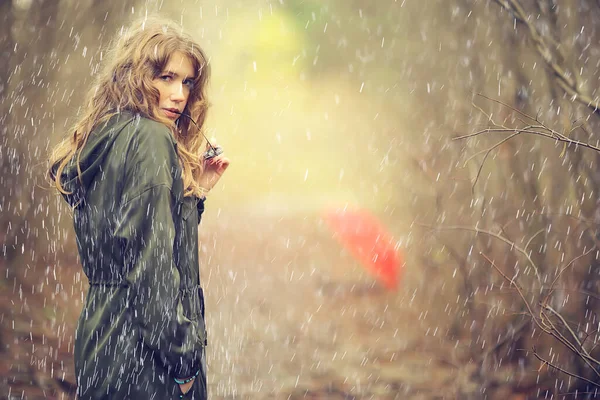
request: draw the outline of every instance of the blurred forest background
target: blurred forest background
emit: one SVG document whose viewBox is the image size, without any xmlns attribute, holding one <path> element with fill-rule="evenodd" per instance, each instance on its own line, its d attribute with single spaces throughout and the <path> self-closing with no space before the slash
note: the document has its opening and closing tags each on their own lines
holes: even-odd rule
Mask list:
<svg viewBox="0 0 600 400">
<path fill-rule="evenodd" d="M 74 398 L 73 330 L 88 286 L 77 258 L 70 213 L 44 179 L 47 153 L 73 122 L 110 38 L 133 18 L 156 12 L 180 22 L 205 48 L 213 68 L 209 132 L 225 149 L 233 164 L 218 188 L 211 194 L 201 227 L 201 273 L 207 299 L 209 390 L 214 399 L 311 398 L 356 399 L 558 399 L 599 397 L 600 367 L 598 356 L 600 265 L 598 261 L 600 210 L 599 96 L 600 62 L 600 2 L 589 0 L 228 0 L 200 1 L 0 0 L 0 265 L 0 399 Z M 386 291 L 335 241 L 320 217 L 323 208 L 347 204 L 368 208 L 386 224 L 406 258 L 398 291 Z"/>
</svg>

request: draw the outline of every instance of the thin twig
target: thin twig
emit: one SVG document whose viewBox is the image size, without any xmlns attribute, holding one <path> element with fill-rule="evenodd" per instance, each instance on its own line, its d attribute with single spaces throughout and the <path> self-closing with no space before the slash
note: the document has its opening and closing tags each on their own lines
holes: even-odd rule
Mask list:
<svg viewBox="0 0 600 400">
<path fill-rule="evenodd" d="M 485 234 L 496 238 L 500 240 L 509 245 L 525 256 L 533 268 L 534 271 L 539 282 L 541 283 L 541 277 L 538 269 L 536 265 L 525 250 L 518 246 L 513 242 L 500 235 L 493 232 L 477 228 L 465 226 L 453 225 L 455 226 L 443 226 L 432 229 L 435 230 L 464 230 L 479 233 Z"/>
<path fill-rule="evenodd" d="M 540 311 L 540 320 L 543 327 L 542 330 L 556 339 L 580 358 L 600 377 L 600 374 L 592 363 L 598 365 L 598 361 L 591 357 L 581 345 L 579 340 L 561 315 L 550 307 L 546 306 Z M 544 309 L 550 310 L 556 317 L 558 317 L 582 350 L 578 348 L 568 339 L 561 332 L 544 312 Z"/>
<path fill-rule="evenodd" d="M 548 39 L 540 33 L 533 23 L 529 20 L 522 6 L 518 0 L 493 0 L 512 14 L 517 21 L 522 24 L 528 29 L 530 38 L 532 39 L 539 54 L 545 62 L 548 67 L 552 70 L 560 87 L 570 96 L 572 100 L 576 100 L 590 109 L 595 113 L 600 113 L 600 103 L 580 91 L 577 84 L 578 78 L 576 73 L 568 71 L 562 66 L 557 63 L 548 43 Z"/>
<path fill-rule="evenodd" d="M 502 140 L 485 151 L 485 155 L 480 165 L 474 181 L 473 180 L 472 189 L 473 194 L 474 192 L 475 186 L 481 174 L 484 165 L 487 158 L 491 152 L 493 150 L 509 140 L 514 137 L 520 134 L 520 132 L 517 132 Z M 474 156 L 472 156 L 466 161 L 467 162 Z"/>
<path fill-rule="evenodd" d="M 536 127 L 525 129 L 504 127 L 494 128 L 487 128 L 474 133 L 469 134 L 453 138 L 452 140 L 466 139 L 489 132 L 503 132 L 524 133 L 543 137 L 556 140 L 556 141 L 565 143 L 586 148 L 600 152 L 600 147 L 589 144 L 589 143 L 571 139 L 561 133 L 544 126 L 540 127 Z M 549 132 L 544 132 L 541 130 L 546 130 Z"/>
<path fill-rule="evenodd" d="M 514 286 L 522 299 L 530 315 L 534 320 L 537 325 L 537 318 L 533 312 L 532 307 L 525 297 L 521 288 L 515 280 L 508 277 L 500 268 L 495 265 L 495 262 L 488 257 L 484 253 L 480 253 L 500 274 L 509 282 Z"/>
<path fill-rule="evenodd" d="M 588 365 L 600 378 L 600 372 L 590 363 L 592 362 L 597 365 L 600 365 L 600 362 L 590 355 L 583 345 L 579 339 L 577 335 L 572 329 L 569 324 L 565 321 L 563 316 L 551 307 L 547 305 L 544 308 L 548 310 L 560 320 L 568 331 L 571 336 L 579 347 L 578 352 L 577 350 L 578 355 L 584 356 L 584 360 L 589 361 Z"/>
<path fill-rule="evenodd" d="M 543 229 L 538 230 L 528 241 L 524 247 L 524 249 L 527 249 L 532 241 L 536 238 L 535 237 L 546 230 L 546 228 L 541 228 Z"/>
<path fill-rule="evenodd" d="M 519 110 L 514 107 L 507 104 L 499 100 L 491 98 L 481 93 L 476 93 L 476 95 L 484 98 L 493 102 L 495 102 L 504 106 L 516 112 L 526 118 L 534 121 L 539 123 L 539 121 L 537 117 L 534 118 L 527 114 Z"/>
<path fill-rule="evenodd" d="M 483 114 L 488 118 L 488 122 L 489 121 L 494 125 L 498 125 L 493 121 L 492 114 L 487 113 L 481 108 L 474 103 L 472 103 L 473 107 L 475 108 Z"/>
<path fill-rule="evenodd" d="M 533 352 L 534 356 L 539 360 L 549 366 L 557 370 L 570 376 L 587 382 L 595 386 L 600 387 L 600 384 L 578 375 L 570 372 L 566 370 L 555 365 L 539 356 L 536 350 L 534 348 Z"/>
<path fill-rule="evenodd" d="M 570 261 L 567 265 L 562 268 L 561 269 L 553 281 L 550 287 L 550 291 L 546 296 L 542 303 L 547 304 L 550 297 L 554 291 L 554 287 L 558 280 L 565 270 L 569 268 L 571 266 L 578 260 L 583 257 L 587 255 L 596 249 L 595 245 L 587 251 L 578 256 L 577 256 Z"/>
</svg>

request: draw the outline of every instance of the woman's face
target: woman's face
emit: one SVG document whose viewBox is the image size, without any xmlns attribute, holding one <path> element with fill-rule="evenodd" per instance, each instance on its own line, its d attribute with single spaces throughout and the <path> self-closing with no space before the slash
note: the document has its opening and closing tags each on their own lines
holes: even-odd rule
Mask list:
<svg viewBox="0 0 600 400">
<path fill-rule="evenodd" d="M 160 94 L 159 105 L 160 112 L 169 119 L 176 121 L 179 117 L 179 113 L 183 112 L 188 100 L 193 84 L 195 76 L 193 66 L 191 60 L 184 54 L 180 52 L 175 52 L 169 60 L 165 68 L 153 81 L 154 87 L 158 89 Z"/>
</svg>

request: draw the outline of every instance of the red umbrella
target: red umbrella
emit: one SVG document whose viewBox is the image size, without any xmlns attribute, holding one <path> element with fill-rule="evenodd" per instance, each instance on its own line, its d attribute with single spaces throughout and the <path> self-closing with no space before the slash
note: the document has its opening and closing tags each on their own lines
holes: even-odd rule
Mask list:
<svg viewBox="0 0 600 400">
<path fill-rule="evenodd" d="M 392 290 L 397 288 L 402 260 L 401 254 L 395 249 L 395 245 L 390 234 L 385 229 L 383 225 L 374 216 L 364 209 L 345 209 L 341 210 L 328 210 L 323 213 L 324 220 L 335 233 L 335 236 L 340 243 L 347 247 L 353 256 L 357 258 L 366 269 L 370 272 L 388 289 Z"/>
</svg>

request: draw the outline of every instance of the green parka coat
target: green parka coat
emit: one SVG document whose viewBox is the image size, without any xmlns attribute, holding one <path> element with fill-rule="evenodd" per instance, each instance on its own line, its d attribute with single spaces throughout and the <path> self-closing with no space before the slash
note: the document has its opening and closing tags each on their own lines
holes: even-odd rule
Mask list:
<svg viewBox="0 0 600 400">
<path fill-rule="evenodd" d="M 203 399 L 207 398 L 205 353 L 206 339 L 203 292 L 200 283 L 198 255 L 198 227 L 204 207 L 204 200 L 196 197 L 185 197 L 176 142 L 168 127 L 155 121 L 123 111 L 99 126 L 92 132 L 79 157 L 81 177 L 78 176 L 76 157 L 67 165 L 62 175 L 65 188 L 72 193 L 63 197 L 74 209 L 74 226 L 81 263 L 90 285 L 77 327 L 74 354 L 79 399 Z M 184 396 L 174 378 L 184 379 L 197 374 L 192 390 Z"/>
</svg>

